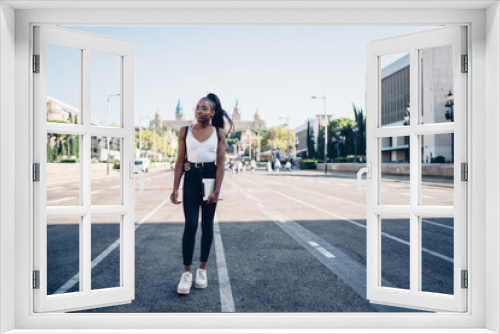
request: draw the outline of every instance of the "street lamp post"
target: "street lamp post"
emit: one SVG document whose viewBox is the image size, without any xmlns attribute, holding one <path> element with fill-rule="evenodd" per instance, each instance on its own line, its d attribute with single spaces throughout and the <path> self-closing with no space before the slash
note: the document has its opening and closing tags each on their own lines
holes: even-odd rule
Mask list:
<svg viewBox="0 0 500 334">
<path fill-rule="evenodd" d="M 119 92 L 118 94 L 110 94 L 110 92 L 108 90 L 107 97 L 107 125 L 109 128 L 110 124 L 110 101 L 112 97 L 118 97 L 120 96 Z M 110 139 L 108 135 L 107 140 L 107 149 L 108 153 L 107 166 L 106 171 L 107 169 L 107 175 L 109 175 L 109 171 L 110 155 Z"/>
<path fill-rule="evenodd" d="M 454 122 L 454 101 L 453 94 L 450 89 L 449 92 L 446 96 L 448 99 L 445 105 L 446 108 L 450 108 L 445 112 L 445 117 L 452 122 Z M 454 134 L 452 131 L 451 136 L 451 161 L 453 164 L 454 160 Z"/>
<path fill-rule="evenodd" d="M 325 168 L 325 174 L 327 174 L 327 136 L 328 138 L 327 132 L 328 120 L 326 110 L 326 96 L 325 94 L 322 96 L 311 96 L 311 99 L 314 99 L 323 100 L 324 104 L 324 108 L 325 124 L 325 132 L 324 137 L 325 135 L 324 148 Z"/>
</svg>

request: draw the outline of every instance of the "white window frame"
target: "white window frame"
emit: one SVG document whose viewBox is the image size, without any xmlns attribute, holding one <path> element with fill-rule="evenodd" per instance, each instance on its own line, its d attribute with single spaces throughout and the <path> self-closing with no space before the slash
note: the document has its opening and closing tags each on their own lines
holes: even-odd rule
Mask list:
<svg viewBox="0 0 500 334">
<path fill-rule="evenodd" d="M 461 163 L 467 163 L 467 133 L 466 129 L 467 107 L 467 77 L 470 73 L 461 73 L 461 56 L 466 54 L 466 28 L 462 26 L 450 26 L 376 40 L 369 43 L 367 55 L 367 106 L 366 110 L 367 124 L 367 160 L 372 177 L 367 179 L 367 296 L 370 302 L 426 310 L 442 310 L 462 312 L 467 309 L 467 290 L 461 287 L 461 270 L 467 270 L 467 251 L 463 247 L 467 242 L 466 232 L 467 222 L 467 182 L 461 181 Z M 455 95 L 455 117 L 454 122 L 424 124 L 421 114 L 421 79 L 420 50 L 452 44 L 451 56 L 453 79 L 453 91 Z M 435 206 L 423 205 L 420 200 L 422 182 L 421 175 L 421 135 L 455 133 L 454 145 L 454 204 L 450 206 Z M 420 220 L 423 216 L 452 218 L 454 223 L 453 236 L 453 293 L 449 294 L 422 291 L 422 229 Z M 382 126 L 381 92 L 382 88 L 381 69 L 381 58 L 386 55 L 403 53 L 408 52 L 410 60 L 410 124 L 401 126 Z M 407 205 L 386 205 L 381 202 L 382 189 L 381 178 L 381 156 L 382 138 L 406 136 L 410 139 L 410 161 L 409 200 Z M 409 227 L 409 288 L 385 287 L 382 283 L 382 220 L 385 215 L 401 215 L 400 219 L 408 219 Z"/>
<path fill-rule="evenodd" d="M 145 327 L 153 329 L 170 328 L 212 329 L 233 328 L 266 328 L 270 329 L 301 328 L 300 332 L 328 329 L 358 328 L 363 333 L 388 332 L 389 327 L 399 333 L 410 332 L 410 328 L 419 328 L 422 333 L 462 329 L 468 333 L 488 333 L 500 331 L 499 263 L 500 177 L 498 172 L 500 139 L 497 129 L 500 124 L 498 112 L 500 105 L 497 93 L 500 89 L 500 13 L 497 2 L 433 2 L 433 8 L 415 9 L 389 9 L 387 2 L 370 1 L 370 10 L 352 3 L 357 9 L 316 8 L 303 2 L 289 2 L 288 8 L 276 10 L 261 3 L 250 9 L 234 8 L 216 9 L 146 9 L 142 11 L 126 9 L 104 11 L 100 9 L 28 10 L 15 10 L 15 74 L 7 72 L 16 84 L 15 105 L 15 150 L 2 151 L 12 142 L 5 143 L 9 132 L 0 132 L 2 158 L 15 158 L 15 227 L 2 220 L 0 264 L 2 268 L 0 318 L 5 321 L 0 330 L 17 329 L 15 333 L 22 333 L 24 329 L 65 329 L 65 334 L 76 328 L 104 329 Z M 469 29 L 469 62 L 468 95 L 468 132 L 472 134 L 467 144 L 470 154 L 468 199 L 469 203 L 468 214 L 470 242 L 468 246 L 469 289 L 468 290 L 468 313 L 404 314 L 344 313 L 242 314 L 34 314 L 31 285 L 33 226 L 31 169 L 33 121 L 32 100 L 32 77 L 30 73 L 30 56 L 32 52 L 32 27 L 36 24 L 84 25 L 110 24 L 115 25 L 146 25 L 153 24 L 186 25 L 412 25 L 465 24 Z M 13 102 L 4 96 L 8 90 L 2 77 L 0 89 L 2 101 L 0 112 L 2 124 L 9 119 L 5 105 Z M 14 26 L 10 17 L 12 10 L 5 4 L 0 4 L 0 25 Z M 12 52 L 12 42 L 7 38 L 9 31 L 2 30 L 0 37 L 2 52 Z M 4 168 L 0 162 L 0 181 L 5 182 L 11 169 Z M 0 56 L 0 69 L 5 70 L 13 60 Z M 0 209 L 5 209 L 9 202 L 5 199 L 6 191 L 1 189 Z M 15 291 L 10 293 L 8 284 L 15 281 Z M 449 8 L 459 3 L 470 8 Z M 88 2 L 87 6 L 99 6 L 98 2 Z M 185 321 L 188 315 L 199 321 Z M 15 321 L 7 320 L 14 313 Z M 15 304 L 14 312 L 7 309 Z M 4 43 L 11 48 L 3 50 Z M 43 1 L 30 4 L 39 6 Z M 484 71 L 487 64 L 490 71 Z M 489 173 L 488 182 L 484 176 Z M 297 3 L 306 9 L 297 7 Z"/>
<path fill-rule="evenodd" d="M 135 298 L 135 209 L 134 174 L 129 174 L 134 165 L 134 142 L 135 138 L 134 117 L 134 45 L 129 41 L 57 27 L 47 27 L 42 25 L 34 27 L 34 52 L 40 56 L 39 73 L 33 74 L 34 92 L 34 113 L 33 117 L 34 131 L 34 162 L 40 163 L 40 181 L 33 184 L 34 212 L 34 259 L 34 269 L 39 270 L 40 282 L 44 282 L 34 292 L 34 309 L 38 312 L 82 310 L 90 308 L 129 303 Z M 80 53 L 81 76 L 80 81 L 81 101 L 78 109 L 82 111 L 79 124 L 71 124 L 47 123 L 45 114 L 47 97 L 47 48 L 49 44 L 70 48 Z M 47 295 L 47 218 L 52 217 L 65 217 L 71 216 L 80 220 L 79 229 L 79 292 Z M 80 204 L 72 207 L 56 206 L 47 206 L 47 181 L 45 177 L 47 165 L 46 151 L 47 133 L 75 134 L 80 136 L 80 160 L 82 168 L 80 175 Z M 93 51 L 114 56 L 119 61 L 120 107 L 120 128 L 91 125 L 91 60 Z M 120 286 L 111 288 L 94 290 L 91 285 L 91 251 L 92 217 L 111 215 L 119 217 L 118 223 L 120 234 L 120 261 L 119 268 Z M 91 203 L 91 136 L 115 137 L 120 139 L 121 173 L 119 183 L 121 199 L 117 205 L 100 205 Z"/>
</svg>

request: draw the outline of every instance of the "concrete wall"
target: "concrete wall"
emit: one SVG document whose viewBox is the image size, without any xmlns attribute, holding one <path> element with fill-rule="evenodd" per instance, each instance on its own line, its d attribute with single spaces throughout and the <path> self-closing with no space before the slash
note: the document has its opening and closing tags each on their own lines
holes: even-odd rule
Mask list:
<svg viewBox="0 0 500 334">
<path fill-rule="evenodd" d="M 436 176 L 448 178 L 452 178 L 454 174 L 454 168 L 452 164 L 422 164 L 422 176 Z M 382 174 L 403 175 L 409 175 L 410 168 L 409 164 L 405 163 L 385 163 L 387 164 L 382 164 L 381 168 Z M 367 165 L 363 163 L 329 163 L 327 169 L 332 171 L 347 172 L 357 173 L 361 169 Z M 324 170 L 324 162 L 317 165 L 317 170 Z"/>
</svg>

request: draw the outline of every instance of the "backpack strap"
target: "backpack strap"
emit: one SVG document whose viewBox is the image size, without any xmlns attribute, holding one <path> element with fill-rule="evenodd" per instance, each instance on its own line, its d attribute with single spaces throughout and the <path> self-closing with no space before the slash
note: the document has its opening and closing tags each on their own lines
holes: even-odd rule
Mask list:
<svg viewBox="0 0 500 334">
<path fill-rule="evenodd" d="M 184 138 L 185 150 L 184 162 L 187 162 L 188 161 L 187 152 L 188 152 L 186 142 L 187 135 L 189 131 L 189 126 L 186 126 L 185 129 L 185 134 Z"/>
</svg>

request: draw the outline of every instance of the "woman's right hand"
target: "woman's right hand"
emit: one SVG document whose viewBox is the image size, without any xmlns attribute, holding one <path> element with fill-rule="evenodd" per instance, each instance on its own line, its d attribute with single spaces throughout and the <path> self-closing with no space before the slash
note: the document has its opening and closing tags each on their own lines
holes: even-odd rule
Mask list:
<svg viewBox="0 0 500 334">
<path fill-rule="evenodd" d="M 182 203 L 182 201 L 178 201 L 179 191 L 177 190 L 175 190 L 171 193 L 170 198 L 171 202 L 176 205 L 178 205 Z"/>
</svg>

